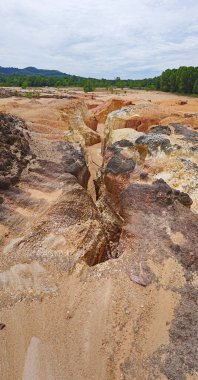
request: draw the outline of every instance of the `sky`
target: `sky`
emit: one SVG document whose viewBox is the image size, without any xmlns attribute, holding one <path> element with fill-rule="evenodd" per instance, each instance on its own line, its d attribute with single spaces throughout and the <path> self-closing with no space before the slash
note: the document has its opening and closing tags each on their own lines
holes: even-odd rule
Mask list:
<svg viewBox="0 0 198 380">
<path fill-rule="evenodd" d="M 29 66 L 48 69 L 56 69 L 70 74 L 100 78 L 114 78 L 118 76 L 124 79 L 151 77 L 159 74 L 167 68 L 176 68 L 183 65 L 190 66 L 198 66 L 198 0 L 192 0 L 6 0 L 0 0 L 0 66 L 23 68 Z"/>
</svg>

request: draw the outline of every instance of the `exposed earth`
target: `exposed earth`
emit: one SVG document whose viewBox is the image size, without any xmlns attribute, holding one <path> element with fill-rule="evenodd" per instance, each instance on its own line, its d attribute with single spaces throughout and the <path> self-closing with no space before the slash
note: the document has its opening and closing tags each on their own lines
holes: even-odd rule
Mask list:
<svg viewBox="0 0 198 380">
<path fill-rule="evenodd" d="M 16 93 L 16 89 L 0 89 L 0 371 L 0 379 L 5 380 L 198 380 L 198 148 L 198 99 L 157 92 L 139 91 L 96 92 L 87 94 L 73 89 L 47 89 Z"/>
</svg>

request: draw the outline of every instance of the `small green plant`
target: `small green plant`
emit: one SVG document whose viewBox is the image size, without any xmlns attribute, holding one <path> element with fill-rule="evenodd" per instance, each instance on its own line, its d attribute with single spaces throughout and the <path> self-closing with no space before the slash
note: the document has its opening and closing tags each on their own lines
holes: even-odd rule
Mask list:
<svg viewBox="0 0 198 380">
<path fill-rule="evenodd" d="M 95 89 L 93 84 L 89 79 L 86 83 L 85 81 L 84 87 L 83 85 L 84 92 L 88 93 L 89 92 L 93 92 Z"/>
<path fill-rule="evenodd" d="M 23 90 L 24 89 L 27 89 L 28 87 L 28 82 L 26 81 L 24 81 L 21 86 Z"/>
<path fill-rule="evenodd" d="M 26 92 L 25 94 L 25 98 L 26 97 L 30 99 L 32 99 L 33 95 L 31 92 Z"/>
</svg>

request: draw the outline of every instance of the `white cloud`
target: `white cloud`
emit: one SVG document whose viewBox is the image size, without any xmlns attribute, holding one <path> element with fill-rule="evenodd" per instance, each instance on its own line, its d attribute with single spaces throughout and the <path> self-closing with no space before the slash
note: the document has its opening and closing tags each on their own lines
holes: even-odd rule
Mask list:
<svg viewBox="0 0 198 380">
<path fill-rule="evenodd" d="M 0 27 L 0 65 L 21 67 L 30 66 L 59 69 L 65 72 L 78 75 L 114 78 L 116 76 L 121 76 L 122 78 L 151 76 L 156 74 L 168 67 L 177 67 L 181 65 L 198 65 L 198 25 L 197 21 L 198 3 L 193 0 L 142 0 L 36 0 L 8 0 L 0 5 L 1 22 Z"/>
</svg>

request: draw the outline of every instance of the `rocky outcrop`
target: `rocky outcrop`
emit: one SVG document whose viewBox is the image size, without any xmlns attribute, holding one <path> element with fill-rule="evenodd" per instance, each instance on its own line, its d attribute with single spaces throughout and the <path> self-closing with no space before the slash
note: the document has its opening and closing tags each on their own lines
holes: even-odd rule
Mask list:
<svg viewBox="0 0 198 380">
<path fill-rule="evenodd" d="M 198 232 L 198 215 L 191 210 L 198 211 L 195 194 L 197 190 L 197 173 L 196 154 L 188 153 L 196 150 L 196 135 L 194 131 L 184 126 L 173 126 L 161 127 L 152 128 L 148 133 L 136 139 L 135 143 L 125 140 L 118 141 L 108 147 L 105 152 L 101 175 L 98 179 L 98 204 L 113 248 L 112 256 L 117 258 L 116 271 L 125 270 L 133 284 L 134 291 L 138 286 L 145 290 L 138 292 L 141 302 L 142 311 L 132 318 L 133 330 L 128 356 L 120 366 L 120 370 L 124 379 L 131 379 L 164 378 L 174 380 L 187 378 L 198 370 L 197 359 L 193 347 L 198 343 L 194 335 L 198 325 L 196 306 L 197 282 L 198 254 L 197 236 Z M 159 335 L 154 334 L 160 325 Z M 186 171 L 186 163 L 190 169 Z"/>
<path fill-rule="evenodd" d="M 171 135 L 171 131 L 170 127 L 161 125 L 156 125 L 158 126 L 151 127 L 148 132 L 149 133 L 153 134 L 154 133 L 158 134 Z"/>
<path fill-rule="evenodd" d="M 176 124 L 186 125 L 188 127 L 196 129 L 198 124 L 197 123 L 197 114 L 175 114 L 170 117 L 167 112 L 162 110 L 156 105 L 152 105 L 147 102 L 143 102 L 132 106 L 126 106 L 122 108 L 109 113 L 105 123 L 104 134 L 102 144 L 102 152 L 104 155 L 104 151 L 107 146 L 116 141 L 114 135 L 121 133 L 126 136 L 128 134 L 130 137 L 131 133 L 124 132 L 125 128 L 130 130 L 129 132 L 133 129 L 141 133 L 141 132 L 145 133 L 151 130 L 151 133 L 164 134 L 170 135 L 170 131 L 168 131 L 169 125 Z M 121 132 L 114 132 L 120 129 L 123 131 Z"/>
<path fill-rule="evenodd" d="M 87 187 L 90 176 L 89 170 L 86 161 L 85 157 L 85 153 L 80 145 L 81 144 L 73 144 L 65 142 L 61 142 L 57 143 L 54 143 L 54 145 L 58 151 L 59 151 L 62 156 L 60 166 L 59 172 L 68 173 L 69 173 L 76 177 L 77 180 L 80 185 L 86 189 Z M 49 162 L 46 162 L 47 166 L 49 165 Z"/>
<path fill-rule="evenodd" d="M 94 108 L 92 112 L 93 114 L 96 118 L 99 124 L 100 123 L 105 123 L 109 114 L 110 113 L 116 110 L 118 110 L 125 106 L 133 104 L 129 101 L 125 101 L 121 99 L 116 99 L 116 98 L 114 99 L 110 99 Z"/>
<path fill-rule="evenodd" d="M 106 139 L 106 143 L 107 145 L 112 142 L 115 144 L 121 138 L 127 139 L 134 144 L 137 152 L 138 152 L 141 165 L 138 166 L 138 171 L 147 172 L 147 180 L 163 178 L 172 188 L 189 193 L 193 200 L 193 209 L 197 208 L 197 167 L 198 163 L 197 158 L 197 132 L 185 125 L 174 123 L 167 126 L 156 126 L 150 128 L 147 134 L 142 134 L 138 135 L 138 132 L 131 130 L 127 133 L 124 133 L 124 129 L 114 131 L 111 135 L 111 139 Z M 109 151 L 109 147 L 105 154 Z"/>
<path fill-rule="evenodd" d="M 77 182 L 74 176 L 67 174 L 61 176 L 61 185 L 59 182 L 59 191 L 57 199 L 52 202 L 39 218 L 38 221 L 34 221 L 30 231 L 22 232 L 19 238 L 3 248 L 1 259 L 2 264 L 5 261 L 7 265 L 22 263 L 29 263 L 34 261 L 38 261 L 45 264 L 55 264 L 65 270 L 69 270 L 82 260 L 91 266 L 103 261 L 107 258 L 107 251 L 106 238 L 98 212 L 93 202 L 87 193 Z"/>
<path fill-rule="evenodd" d="M 69 103 L 62 111 L 62 117 L 66 124 L 67 130 L 65 133 L 65 140 L 69 142 L 78 142 L 87 146 L 89 146 L 100 142 L 100 136 L 96 131 L 98 122 L 95 117 L 90 114 L 88 109 L 84 102 L 77 100 L 79 101 L 73 101 Z"/>
<path fill-rule="evenodd" d="M 27 165 L 31 158 L 32 158 L 29 146 L 28 138 L 28 134 L 25 128 L 24 122 L 17 118 L 10 115 L 4 113 L 0 113 L 0 191 L 7 189 L 18 182 L 21 174 L 23 170 Z"/>
<path fill-rule="evenodd" d="M 138 110 L 141 111 L 142 107 L 143 106 L 133 106 L 135 107 L 130 106 L 132 107 L 127 107 L 117 111 L 115 111 L 109 114 L 107 122 L 108 127 L 112 130 L 118 129 L 121 128 L 131 128 L 140 131 L 147 131 L 147 130 L 150 125 L 154 125 L 160 122 L 160 117 L 156 115 L 152 115 L 152 107 L 151 110 L 150 115 L 145 115 L 137 114 Z M 149 111 L 146 112 L 149 113 Z"/>
<path fill-rule="evenodd" d="M 138 151 L 143 161 L 147 156 L 148 154 L 152 155 L 155 152 L 159 151 L 167 153 L 170 153 L 173 149 L 171 146 L 170 140 L 163 135 L 154 133 L 154 134 L 143 135 L 136 139 L 135 143 Z"/>
<path fill-rule="evenodd" d="M 137 132 L 137 131 L 133 129 L 128 128 L 126 129 L 121 129 L 113 130 L 108 136 L 108 134 L 103 138 L 101 146 L 101 151 L 103 155 L 104 153 L 106 148 L 112 144 L 113 144 L 118 141 L 125 140 L 131 141 L 131 142 L 135 143 L 135 140 L 139 137 L 143 135 L 143 133 L 141 132 Z"/>
<path fill-rule="evenodd" d="M 120 110 L 117 110 L 113 112 L 109 113 L 108 117 L 105 124 L 103 142 L 102 147 L 102 151 L 104 154 L 105 147 L 109 145 L 113 142 L 114 137 L 113 136 L 116 130 L 120 129 L 122 130 L 126 128 L 131 131 L 132 129 L 141 133 L 147 131 L 149 127 L 159 123 L 161 119 L 165 116 L 156 111 L 157 110 L 146 103 L 138 104 L 139 105 L 133 106 L 124 107 Z"/>
<path fill-rule="evenodd" d="M 100 216 L 91 198 L 86 190 L 90 175 L 82 148 L 79 144 L 74 144 L 62 141 L 52 141 L 40 138 L 29 132 L 28 140 L 24 137 L 23 130 L 25 126 L 23 122 L 9 115 L 2 115 L 2 123 L 0 131 L 3 144 L 1 152 L 2 168 L 5 179 L 0 185 L 3 190 L 4 203 L 0 209 L 0 223 L 4 224 L 5 219 L 11 234 L 16 233 L 13 229 L 13 222 L 17 230 L 17 239 L 13 238 L 6 245 L 6 234 L 2 238 L 1 266 L 5 267 L 22 263 L 30 263 L 36 260 L 48 264 L 54 264 L 68 270 L 82 259 L 90 266 L 107 259 L 107 244 L 106 237 Z M 31 157 L 27 167 L 27 155 Z M 27 218 L 28 226 L 24 229 Z M 20 180 L 17 187 L 13 186 Z M 8 187 L 8 178 L 10 179 Z"/>
<path fill-rule="evenodd" d="M 182 140 L 186 142 L 193 143 L 193 145 L 194 145 L 198 144 L 198 132 L 191 129 L 189 125 L 185 125 L 178 123 L 171 123 L 170 126 L 173 130 L 176 135 L 180 135 L 182 136 Z"/>
<path fill-rule="evenodd" d="M 129 274 L 131 281 L 144 287 L 150 288 L 155 299 L 142 301 L 143 315 L 146 316 L 148 310 L 153 310 L 153 320 L 152 325 L 155 331 L 159 323 L 162 329 L 157 339 L 152 336 L 149 327 L 150 321 L 148 321 L 148 331 L 142 332 L 137 320 L 134 333 L 135 338 L 129 355 L 123 366 L 123 372 L 127 374 L 125 379 L 136 378 L 160 378 L 164 376 L 168 379 L 185 379 L 198 369 L 196 363 L 197 359 L 193 349 L 196 339 L 194 334 L 197 327 L 197 319 L 195 311 L 197 303 L 196 299 L 197 289 L 194 279 L 196 275 L 198 262 L 197 251 L 197 224 L 198 218 L 189 209 L 191 201 L 188 195 L 173 191 L 166 183 L 159 181 L 150 185 L 142 184 L 132 184 L 120 194 L 121 208 L 121 214 L 124 219 L 124 223 L 118 249 L 122 262 Z M 145 359 L 144 369 L 140 369 L 140 358 L 138 352 L 138 348 L 142 344 L 141 352 Z M 160 314 L 164 307 L 161 295 L 165 301 L 165 310 L 169 309 L 169 313 Z M 151 348 L 148 354 L 145 344 L 150 340 Z M 176 306 L 172 310 L 172 317 L 170 316 L 173 298 Z M 159 311 L 155 311 L 154 303 Z M 194 321 L 190 327 L 189 321 Z M 133 366 L 131 360 L 133 356 Z"/>
</svg>

